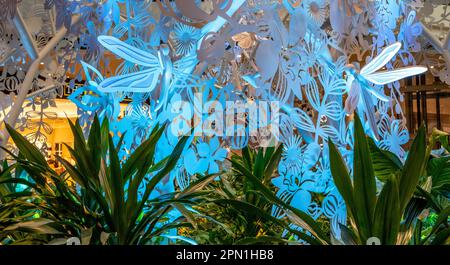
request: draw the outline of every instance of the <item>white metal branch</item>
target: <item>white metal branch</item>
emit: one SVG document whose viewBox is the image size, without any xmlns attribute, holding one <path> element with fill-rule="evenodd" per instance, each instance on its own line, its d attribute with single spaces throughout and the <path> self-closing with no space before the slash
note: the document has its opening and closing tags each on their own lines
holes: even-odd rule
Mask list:
<svg viewBox="0 0 450 265">
<path fill-rule="evenodd" d="M 54 85 L 51 85 L 47 86 L 36 91 L 32 92 L 27 95 L 27 98 L 31 98 L 42 93 L 50 91 L 56 88 L 56 86 Z"/>
<path fill-rule="evenodd" d="M 441 42 L 435 35 L 427 26 L 422 23 L 421 24 L 423 31 L 423 33 L 425 37 L 432 45 L 438 52 L 442 53 L 443 51 L 443 45 Z"/>
<path fill-rule="evenodd" d="M 450 30 L 447 34 L 444 44 L 444 45 L 443 47 L 448 50 L 450 50 Z"/>
<path fill-rule="evenodd" d="M 16 98 L 7 117 L 6 122 L 13 127 L 14 127 L 17 120 L 21 112 L 23 103 L 27 97 L 28 99 L 28 93 L 32 86 L 32 83 L 36 74 L 39 69 L 39 65 L 42 61 L 56 46 L 59 42 L 63 39 L 67 32 L 67 28 L 63 27 L 58 30 L 58 31 L 52 38 L 38 54 L 37 58 L 32 62 L 27 72 L 24 80 L 21 84 Z M 9 140 L 9 136 L 4 128 L 3 130 L 4 140 L 4 144 Z M 78 23 L 80 16 L 76 14 L 72 19 L 72 24 Z M 4 152 L 0 150 L 0 159 L 3 158 Z"/>
<path fill-rule="evenodd" d="M 13 48 L 6 53 L 0 58 L 0 65 L 2 65 L 15 54 L 17 50 L 16 48 Z"/>
<path fill-rule="evenodd" d="M 16 13 L 12 21 L 22 41 L 22 44 L 32 60 L 36 60 L 38 56 L 38 50 L 36 46 L 33 38 L 29 30 L 28 29 L 19 9 L 17 7 L 16 12 Z"/>
<path fill-rule="evenodd" d="M 450 37 L 450 31 L 444 41 L 445 42 L 441 42 L 433 33 L 427 26 L 422 23 L 421 24 L 423 31 L 423 33 L 425 37 L 438 52 L 441 53 L 444 58 L 446 62 L 447 67 L 447 71 L 450 71 L 450 51 L 449 47 Z"/>
</svg>

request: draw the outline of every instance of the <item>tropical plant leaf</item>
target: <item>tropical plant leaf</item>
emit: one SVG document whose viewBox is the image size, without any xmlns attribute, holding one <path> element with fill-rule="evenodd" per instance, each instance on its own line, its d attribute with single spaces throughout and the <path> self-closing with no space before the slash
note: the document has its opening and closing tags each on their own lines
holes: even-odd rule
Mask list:
<svg viewBox="0 0 450 265">
<path fill-rule="evenodd" d="M 427 172 L 432 178 L 432 189 L 437 192 L 445 196 L 447 196 L 450 192 L 450 157 L 442 157 L 430 159 L 427 165 Z"/>
<path fill-rule="evenodd" d="M 374 215 L 373 225 L 374 223 L 373 231 L 373 235 L 379 238 L 382 244 L 395 245 L 396 243 L 398 233 L 399 233 L 401 217 L 400 209 L 399 192 L 398 182 L 395 175 L 391 175 L 386 181 L 377 201 Z"/>
<path fill-rule="evenodd" d="M 4 231 L 16 231 L 31 232 L 29 231 L 39 234 L 58 234 L 62 233 L 50 225 L 54 223 L 52 220 L 43 218 L 37 218 L 29 221 L 20 222 L 10 226 L 4 228 Z"/>
<path fill-rule="evenodd" d="M 290 228 L 288 224 L 281 220 L 274 217 L 263 210 L 255 206 L 243 201 L 223 199 L 213 201 L 216 203 L 220 203 L 232 205 L 243 210 L 247 213 L 251 213 L 256 215 L 262 219 L 268 221 L 275 223 L 279 225 L 308 243 L 314 245 L 322 245 L 321 241 L 314 238 L 314 237 L 310 236 L 303 232 Z"/>
<path fill-rule="evenodd" d="M 239 172 L 242 172 L 248 181 L 253 184 L 256 190 L 262 194 L 264 198 L 281 207 L 288 210 L 292 211 L 296 215 L 304 222 L 306 223 L 311 230 L 309 231 L 316 236 L 325 243 L 329 243 L 329 239 L 312 217 L 305 213 L 291 206 L 280 199 L 267 187 L 256 177 L 247 169 L 239 163 L 233 163 L 233 167 L 236 167 Z"/>
<path fill-rule="evenodd" d="M 47 166 L 47 163 L 44 157 L 36 146 L 30 143 L 25 137 L 20 134 L 13 128 L 10 125 L 6 124 L 6 128 L 11 138 L 12 139 L 22 155 L 27 159 L 32 162 L 36 163 L 40 165 Z"/>
<path fill-rule="evenodd" d="M 362 242 L 365 242 L 372 234 L 372 219 L 374 214 L 376 199 L 376 185 L 369 148 L 362 124 L 357 114 L 355 114 L 355 125 L 354 148 L 353 171 L 353 190 L 355 209 L 356 210 L 355 217 L 358 223 L 358 229 Z"/>
<path fill-rule="evenodd" d="M 416 188 L 418 182 L 424 171 L 426 163 L 426 131 L 424 126 L 421 126 L 412 144 L 405 163 L 404 168 L 401 174 L 399 185 L 402 188 L 399 190 L 400 206 L 400 210 L 402 213 L 411 198 Z"/>
<path fill-rule="evenodd" d="M 430 245 L 448 245 L 450 236 L 450 227 L 449 227 L 445 229 L 436 234 L 436 235 L 432 241 L 431 241 Z"/>
<path fill-rule="evenodd" d="M 353 187 L 348 170 L 345 164 L 344 160 L 336 147 L 330 138 L 328 141 L 329 148 L 330 164 L 330 168 L 333 178 L 335 184 L 339 192 L 343 198 L 351 215 L 356 214 L 356 211 L 353 200 Z"/>
<path fill-rule="evenodd" d="M 271 245 L 275 243 L 280 244 L 293 244 L 298 243 L 294 241 L 288 240 L 275 236 L 260 236 L 258 237 L 247 237 L 239 240 L 234 243 L 237 245 Z"/>
<path fill-rule="evenodd" d="M 400 172 L 403 166 L 402 162 L 398 158 L 395 154 L 386 150 L 382 150 L 377 146 L 372 138 L 368 137 L 368 141 L 375 175 L 379 180 L 384 181 L 392 175 Z"/>
</svg>

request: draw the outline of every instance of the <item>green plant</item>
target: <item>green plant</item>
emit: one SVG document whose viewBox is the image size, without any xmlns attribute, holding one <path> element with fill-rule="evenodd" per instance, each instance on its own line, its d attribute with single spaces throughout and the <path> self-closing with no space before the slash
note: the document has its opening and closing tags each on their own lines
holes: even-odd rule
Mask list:
<svg viewBox="0 0 450 265">
<path fill-rule="evenodd" d="M 436 244 L 445 243 L 446 237 L 442 235 L 449 232 L 444 229 L 448 227 L 448 223 L 447 218 L 449 214 L 444 211 L 448 206 L 448 200 L 450 176 L 450 162 L 448 154 L 446 150 L 448 134 L 434 128 L 429 138 L 428 143 L 425 147 L 425 155 L 424 160 L 426 164 L 424 169 L 420 177 L 413 196 L 406 206 L 400 228 L 399 236 L 397 240 L 397 244 Z M 390 172 L 395 175 L 402 170 L 403 166 L 399 159 L 393 154 L 387 151 L 383 151 L 379 149 L 371 138 L 368 138 L 376 176 L 383 181 L 383 172 Z M 441 152 L 432 152 L 439 142 L 442 147 Z M 392 161 L 396 165 L 392 167 Z"/>
<path fill-rule="evenodd" d="M 156 163 L 154 157 L 156 144 L 165 128 L 156 126 L 145 141 L 124 161 L 119 160 L 118 153 L 123 137 L 116 146 L 109 132 L 108 120 L 104 120 L 102 124 L 95 118 L 86 140 L 78 121 L 74 124 L 69 120 L 74 137 L 74 147 L 66 146 L 75 162 L 74 164 L 58 156 L 58 160 L 67 170 L 60 175 L 50 168 L 38 149 L 12 128 L 7 126 L 8 132 L 19 150 L 19 155 L 10 154 L 17 161 L 17 166 L 26 171 L 30 179 L 8 177 L 1 182 L 3 186 L 18 182 L 28 188 L 24 192 L 18 193 L 11 192 L 8 196 L 16 201 L 15 207 L 25 202 L 30 205 L 33 211 L 39 212 L 39 218 L 26 218 L 18 220 L 1 231 L 0 237 L 11 238 L 18 233 L 25 232 L 32 235 L 31 242 L 65 242 L 66 238 L 75 236 L 81 238 L 82 244 L 148 244 L 167 231 L 181 227 L 193 227 L 188 221 L 190 213 L 183 206 L 192 204 L 199 195 L 198 189 L 202 187 L 202 183 L 210 180 L 213 176 L 203 177 L 182 192 L 176 192 L 162 195 L 149 199 L 156 186 L 174 168 L 188 138 L 182 138 L 170 156 Z M 173 220 L 167 219 L 167 213 L 176 208 L 186 215 Z M 69 184 L 68 178 L 76 183 L 76 187 Z M 144 191 L 141 195 L 139 191 L 144 186 Z"/>
<path fill-rule="evenodd" d="M 279 243 L 283 241 L 281 236 L 282 228 L 269 217 L 273 204 L 255 192 L 254 185 L 245 179 L 241 167 L 249 168 L 250 171 L 267 186 L 269 187 L 271 178 L 275 170 L 281 155 L 281 147 L 276 149 L 272 147 L 266 149 L 260 148 L 257 152 L 245 146 L 241 151 L 241 155 L 233 154 L 230 160 L 231 164 L 231 171 L 226 174 L 222 174 L 219 182 L 215 183 L 214 192 L 217 196 L 213 200 L 215 207 L 221 209 L 213 215 L 227 225 L 232 234 L 232 238 L 230 242 L 236 244 L 251 243 L 249 242 L 258 243 L 264 242 L 269 243 Z M 252 210 L 247 210 L 250 206 Z M 258 209 L 259 213 L 254 209 Z"/>
<path fill-rule="evenodd" d="M 215 235 L 219 234 L 223 237 L 229 238 L 225 243 L 232 244 L 295 244 L 299 243 L 291 238 L 295 237 L 309 244 L 329 244 L 328 237 L 311 217 L 279 199 L 274 192 L 274 188 L 271 182 L 276 173 L 277 166 L 281 156 L 282 146 L 254 149 L 246 147 L 239 154 L 235 152 L 229 160 L 232 171 L 222 175 L 220 181 L 214 183 L 209 186 L 212 190 L 211 195 L 215 196 L 210 201 L 221 208 L 211 207 L 205 209 L 209 216 L 214 216 L 216 221 L 221 223 L 215 231 Z M 275 218 L 271 212 L 274 206 L 281 208 L 287 214 L 283 219 Z M 294 224 L 304 229 L 300 231 L 290 224 Z M 226 233 L 221 233 L 216 230 L 227 231 Z"/>
<path fill-rule="evenodd" d="M 449 230 L 440 229 L 444 227 L 449 227 L 447 218 L 449 209 L 450 183 L 450 156 L 448 152 L 448 134 L 442 132 L 437 130 L 434 130 L 430 139 L 430 146 L 434 145 L 438 140 L 442 148 L 437 152 L 431 153 L 426 169 L 426 173 L 422 179 L 420 184 L 417 188 L 414 199 L 415 203 L 420 205 L 417 211 L 422 210 L 415 223 L 415 228 L 413 232 L 412 239 L 414 244 L 441 244 L 450 242 L 445 242 L 449 235 Z"/>
<path fill-rule="evenodd" d="M 16 188 L 16 185 L 12 183 L 6 183 L 0 186 L 0 231 L 2 231 L 9 226 L 15 224 L 19 220 L 23 220 L 30 217 L 34 214 L 32 211 L 28 211 L 28 208 L 26 204 L 17 204 L 14 200 L 14 196 Z M 5 160 L 0 168 L 0 183 L 3 183 L 15 175 L 21 175 L 21 170 L 17 169 L 16 164 L 8 165 L 7 161 Z M 11 241 L 18 242 L 26 240 L 26 235 L 22 233 L 17 233 L 13 235 L 7 241 Z M 4 240 L 0 240 L 0 243 Z M 2 242 L 7 243 L 9 242 Z"/>
<path fill-rule="evenodd" d="M 414 194 L 421 179 L 424 175 L 429 155 L 434 142 L 433 136 L 428 147 L 426 143 L 426 132 L 425 127 L 421 127 L 411 146 L 409 153 L 404 165 L 400 161 L 395 155 L 387 151 L 380 150 L 370 138 L 366 137 L 359 117 L 355 114 L 354 152 L 353 167 L 353 178 L 351 178 L 345 163 L 337 148 L 330 139 L 329 143 L 330 161 L 332 175 L 336 186 L 346 202 L 347 210 L 351 225 L 349 229 L 344 227 L 343 232 L 347 244 L 365 244 L 369 238 L 376 237 L 380 239 L 382 244 L 405 244 L 409 242 L 415 222 L 422 206 L 418 205 Z M 377 196 L 376 185 L 376 176 L 385 183 Z M 438 222 L 435 233 L 439 233 L 443 228 L 439 226 L 446 222 Z M 443 211 L 443 215 L 438 218 L 441 220 L 447 220 L 448 211 Z"/>
</svg>

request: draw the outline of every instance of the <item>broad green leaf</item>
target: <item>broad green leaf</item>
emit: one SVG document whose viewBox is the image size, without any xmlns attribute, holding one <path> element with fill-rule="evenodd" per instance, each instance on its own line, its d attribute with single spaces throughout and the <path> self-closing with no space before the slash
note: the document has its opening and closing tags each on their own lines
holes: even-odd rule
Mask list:
<svg viewBox="0 0 450 265">
<path fill-rule="evenodd" d="M 399 191 L 398 183 L 397 179 L 395 175 L 391 175 L 391 176 L 387 178 L 382 190 L 379 196 L 376 204 L 375 213 L 373 217 L 373 235 L 379 238 L 382 244 L 392 245 L 396 245 L 397 236 L 399 232 L 401 216 L 400 212 Z"/>
<path fill-rule="evenodd" d="M 257 155 L 254 162 L 253 169 L 253 173 L 256 177 L 262 181 L 263 181 L 264 175 L 263 177 L 263 173 L 265 166 L 264 155 L 263 151 L 264 152 L 263 148 L 259 148 Z"/>
<path fill-rule="evenodd" d="M 450 193 L 450 157 L 441 157 L 435 158 L 429 160 L 427 167 L 427 171 L 428 175 L 431 175 L 432 179 L 432 188 L 433 190 L 442 194 L 445 196 Z"/>
<path fill-rule="evenodd" d="M 355 206 L 353 200 L 353 186 L 346 166 L 344 160 L 336 147 L 330 138 L 328 142 L 329 147 L 330 167 L 334 182 L 339 192 L 343 198 L 351 214 L 351 215 L 356 214 Z"/>
<path fill-rule="evenodd" d="M 405 163 L 404 168 L 402 172 L 399 184 L 400 190 L 399 189 L 400 195 L 400 211 L 402 212 L 411 198 L 415 190 L 419 180 L 422 175 L 424 171 L 427 160 L 426 155 L 426 131 L 423 125 L 419 130 L 412 144 Z"/>
<path fill-rule="evenodd" d="M 436 235 L 433 240 L 432 240 L 430 244 L 433 245 L 448 245 L 450 242 L 449 243 L 450 235 L 450 227 L 449 227 L 445 229 L 436 234 Z"/>
<path fill-rule="evenodd" d="M 272 177 L 279 163 L 283 149 L 283 145 L 281 144 L 276 148 L 275 152 L 272 151 L 273 149 L 266 150 L 266 160 L 265 164 L 266 166 L 265 170 L 265 174 L 263 183 L 267 185 L 269 183 L 270 183 Z"/>
<path fill-rule="evenodd" d="M 12 231 L 16 230 L 26 232 L 32 232 L 40 234 L 60 234 L 61 232 L 51 226 L 51 224 L 55 222 L 54 221 L 44 218 L 37 218 L 39 219 L 35 219 L 28 221 L 20 222 L 16 224 L 9 226 L 4 229 L 4 231 Z"/>
<path fill-rule="evenodd" d="M 395 154 L 385 150 L 382 150 L 377 146 L 372 138 L 368 137 L 369 146 L 371 155 L 371 160 L 372 158 L 374 172 L 377 178 L 383 182 L 393 174 L 400 172 L 403 166 L 402 163 Z"/>
<path fill-rule="evenodd" d="M 90 129 L 87 144 L 89 152 L 92 154 L 91 157 L 93 161 L 92 165 L 96 166 L 96 167 L 100 165 L 100 160 L 103 156 L 102 155 L 102 144 L 101 140 L 100 124 L 97 115 L 95 115 L 93 122 Z M 95 171 L 96 171 L 100 170 L 97 167 Z"/>
<path fill-rule="evenodd" d="M 135 150 L 129 157 L 126 161 L 123 166 L 123 173 L 127 180 L 135 173 L 144 161 L 149 160 L 153 160 L 153 156 L 149 155 L 153 154 L 156 147 L 156 144 L 159 139 L 164 131 L 165 126 L 161 127 L 155 126 L 148 139 L 146 140 L 138 147 Z"/>
<path fill-rule="evenodd" d="M 417 218 L 427 206 L 427 200 L 419 197 L 413 196 L 405 209 L 405 210 L 403 214 L 403 221 L 401 227 L 401 231 L 404 231 L 413 225 L 417 220 Z"/>
<path fill-rule="evenodd" d="M 358 229 L 362 242 L 365 242 L 372 234 L 372 219 L 374 214 L 376 199 L 376 186 L 374 173 L 369 148 L 362 124 L 357 114 L 355 114 L 355 125 L 354 148 L 353 171 L 353 196 L 355 208 L 355 218 L 357 219 Z"/>
<path fill-rule="evenodd" d="M 34 162 L 38 164 L 47 166 L 47 163 L 44 157 L 36 146 L 32 144 L 23 136 L 19 133 L 13 128 L 10 125 L 6 124 L 6 128 L 11 138 L 12 139 L 19 150 L 20 153 L 27 159 L 32 162 Z"/>
</svg>

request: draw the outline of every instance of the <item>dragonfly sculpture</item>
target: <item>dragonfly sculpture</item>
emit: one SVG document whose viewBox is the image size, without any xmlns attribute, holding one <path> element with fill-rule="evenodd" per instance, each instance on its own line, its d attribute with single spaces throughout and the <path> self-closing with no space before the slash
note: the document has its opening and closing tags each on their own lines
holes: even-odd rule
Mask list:
<svg viewBox="0 0 450 265">
<path fill-rule="evenodd" d="M 102 45 L 113 53 L 130 62 L 144 67 L 144 69 L 139 71 L 127 74 L 110 77 L 103 80 L 98 87 L 100 91 L 108 93 L 119 92 L 150 93 L 160 84 L 160 97 L 154 111 L 158 111 L 161 107 L 165 107 L 172 94 L 179 88 L 187 88 L 196 83 L 196 79 L 191 75 L 183 72 L 183 69 L 191 69 L 197 62 L 195 55 L 187 56 L 173 62 L 169 54 L 170 50 L 166 44 L 162 44 L 158 51 L 153 50 L 145 51 L 128 44 L 114 37 L 108 36 L 99 36 L 98 40 Z"/>
<path fill-rule="evenodd" d="M 374 106 L 371 95 L 384 102 L 389 102 L 389 97 L 377 91 L 370 83 L 377 85 L 383 85 L 394 82 L 407 77 L 417 75 L 427 71 L 427 67 L 417 66 L 410 66 L 392 70 L 382 71 L 377 71 L 386 65 L 397 53 L 401 47 L 401 42 L 396 42 L 382 50 L 374 59 L 359 70 L 353 64 L 347 65 L 346 69 L 347 77 L 347 87 L 349 90 L 348 96 L 345 103 L 345 111 L 350 114 L 357 108 L 359 112 L 364 112 L 374 135 L 377 136 L 375 115 L 373 107 Z"/>
</svg>

